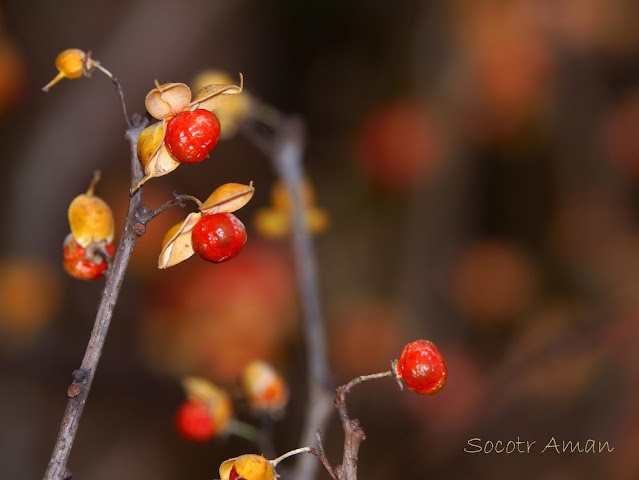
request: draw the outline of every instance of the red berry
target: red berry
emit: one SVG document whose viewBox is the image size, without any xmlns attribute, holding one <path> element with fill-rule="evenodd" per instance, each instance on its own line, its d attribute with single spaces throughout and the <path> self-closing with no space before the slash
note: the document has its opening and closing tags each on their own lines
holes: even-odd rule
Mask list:
<svg viewBox="0 0 639 480">
<path fill-rule="evenodd" d="M 214 424 L 209 406 L 205 402 L 199 401 L 185 401 L 179 408 L 176 414 L 175 421 L 175 425 L 178 432 L 181 436 L 188 440 L 202 442 L 207 441 L 214 437 L 216 433 L 216 429 Z"/>
<path fill-rule="evenodd" d="M 239 476 L 236 470 L 234 465 L 231 469 L 231 470 L 229 473 L 229 480 L 234 480 L 238 479 Z"/>
<path fill-rule="evenodd" d="M 192 233 L 192 245 L 195 252 L 204 259 L 216 263 L 223 262 L 235 257 L 240 251 L 246 242 L 247 236 L 245 228 L 241 221 L 231 213 L 219 213 L 210 215 L 203 215 L 193 228 Z"/>
<path fill-rule="evenodd" d="M 66 272 L 73 278 L 84 280 L 95 280 L 101 278 L 108 267 L 107 263 L 104 259 L 98 263 L 86 257 L 86 250 L 77 243 L 70 234 L 65 241 L 63 250 L 64 258 L 63 265 Z M 115 251 L 113 244 L 109 243 L 106 248 L 106 251 L 112 258 Z"/>
<path fill-rule="evenodd" d="M 398 376 L 404 380 L 408 388 L 420 394 L 429 395 L 436 393 L 444 386 L 447 376 L 447 369 L 445 361 L 443 357 L 434 344 L 426 340 L 416 340 L 406 345 L 400 357 L 397 370 Z"/>
<path fill-rule="evenodd" d="M 170 153 L 177 161 L 187 163 L 196 163 L 208 158 L 210 152 L 216 145 L 220 136 L 220 122 L 216 115 L 204 109 L 197 109 L 193 111 L 185 111 L 168 121 L 165 134 L 165 143 Z"/>
</svg>

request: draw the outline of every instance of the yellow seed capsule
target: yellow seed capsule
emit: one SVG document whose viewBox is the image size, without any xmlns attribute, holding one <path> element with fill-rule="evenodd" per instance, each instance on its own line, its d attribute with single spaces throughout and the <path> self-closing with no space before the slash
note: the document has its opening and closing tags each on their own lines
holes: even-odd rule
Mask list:
<svg viewBox="0 0 639 480">
<path fill-rule="evenodd" d="M 261 455 L 247 454 L 227 460 L 221 464 L 219 471 L 221 480 L 229 480 L 229 478 L 240 478 L 247 480 L 275 480 L 277 477 L 274 469 L 270 462 Z M 230 476 L 232 471 L 236 472 L 233 477 Z"/>
<path fill-rule="evenodd" d="M 220 432 L 225 430 L 233 414 L 232 404 L 229 395 L 223 390 L 206 379 L 195 377 L 185 377 L 182 381 L 182 386 L 189 401 L 202 402 L 206 404 L 209 410 L 212 422 L 215 427 L 215 431 Z"/>
<path fill-rule="evenodd" d="M 78 244 L 85 248 L 89 246 L 92 242 L 98 242 L 105 241 L 110 244 L 113 240 L 114 234 L 114 221 L 111 209 L 102 199 L 94 195 L 94 189 L 101 175 L 97 171 L 93 180 L 86 194 L 78 195 L 71 203 L 68 210 L 68 215 L 71 232 L 74 238 Z"/>
<path fill-rule="evenodd" d="M 286 405 L 288 398 L 288 389 L 283 379 L 277 371 L 268 364 L 262 361 L 252 361 L 244 370 L 242 378 L 242 382 L 243 390 L 248 399 L 251 406 L 256 410 L 273 413 L 281 411 Z"/>
<path fill-rule="evenodd" d="M 43 88 L 43 91 L 47 91 L 54 85 L 64 78 L 73 79 L 80 78 L 83 74 L 83 69 L 86 58 L 86 54 L 84 51 L 77 49 L 66 49 L 57 56 L 55 63 L 56 67 L 59 71 L 56 77 Z"/>
</svg>

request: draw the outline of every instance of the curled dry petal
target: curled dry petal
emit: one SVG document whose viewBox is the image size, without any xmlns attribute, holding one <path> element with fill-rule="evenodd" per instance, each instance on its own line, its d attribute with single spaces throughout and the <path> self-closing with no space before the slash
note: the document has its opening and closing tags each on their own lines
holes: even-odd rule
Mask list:
<svg viewBox="0 0 639 480">
<path fill-rule="evenodd" d="M 211 111 L 213 110 L 223 103 L 229 96 L 241 93 L 243 88 L 243 77 L 240 73 L 240 85 L 233 85 L 215 84 L 206 86 L 198 91 L 190 105 L 188 106 L 188 110 L 205 109 Z"/>
<path fill-rule="evenodd" d="M 164 138 L 166 126 L 166 122 L 164 119 L 162 122 L 158 122 L 146 128 L 139 137 L 137 148 L 138 157 L 144 169 L 145 176 L 132 190 L 132 194 L 136 191 L 149 179 L 165 175 L 176 169 L 180 163 L 173 158 L 170 154 L 164 143 Z"/>
<path fill-rule="evenodd" d="M 163 269 L 173 266 L 189 258 L 194 252 L 191 241 L 191 232 L 194 226 L 201 217 L 200 212 L 194 212 L 189 214 L 183 222 L 177 224 L 170 229 L 164 237 L 158 262 L 158 268 Z"/>
<path fill-rule="evenodd" d="M 261 455 L 247 454 L 227 460 L 221 464 L 219 471 L 221 480 L 228 480 L 230 476 L 231 472 L 234 466 L 238 477 L 247 480 L 274 480 L 277 478 L 274 468 L 268 460 Z"/>
<path fill-rule="evenodd" d="M 222 104 L 217 107 L 215 113 L 220 120 L 221 128 L 221 138 L 229 138 L 233 136 L 237 130 L 239 123 L 250 111 L 252 101 L 250 96 L 246 91 L 241 95 L 227 96 L 227 100 Z M 234 82 L 226 72 L 218 70 L 205 70 L 198 74 L 193 81 L 192 86 L 194 91 L 198 91 L 207 86 L 212 85 L 228 85 Z"/>
<path fill-rule="evenodd" d="M 252 181 L 247 185 L 233 183 L 227 183 L 217 188 L 206 200 L 199 208 L 202 214 L 208 215 L 217 213 L 226 212 L 230 213 L 238 210 L 247 204 L 253 196 L 255 190 Z"/>
<path fill-rule="evenodd" d="M 158 85 L 148 93 L 145 99 L 145 105 L 149 113 L 156 119 L 161 120 L 177 115 L 183 111 L 188 106 L 191 101 L 191 91 L 189 87 L 182 83 L 166 83 L 168 84 Z"/>
</svg>

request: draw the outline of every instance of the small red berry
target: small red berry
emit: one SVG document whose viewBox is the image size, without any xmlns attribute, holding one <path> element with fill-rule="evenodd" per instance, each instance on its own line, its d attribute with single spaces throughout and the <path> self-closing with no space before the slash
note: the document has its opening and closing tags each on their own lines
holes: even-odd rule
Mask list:
<svg viewBox="0 0 639 480">
<path fill-rule="evenodd" d="M 233 214 L 224 212 L 210 215 L 203 215 L 193 228 L 192 233 L 192 245 L 195 252 L 204 259 L 216 263 L 220 263 L 235 257 L 240 251 L 246 242 L 247 238 L 246 230 L 242 222 Z"/>
<path fill-rule="evenodd" d="M 397 370 L 398 376 L 404 380 L 408 388 L 420 394 L 427 395 L 435 394 L 444 386 L 447 376 L 447 367 L 443 357 L 434 344 L 426 340 L 416 340 L 406 345 L 402 352 L 398 363 Z"/>
<path fill-rule="evenodd" d="M 216 145 L 220 136 L 220 122 L 216 115 L 204 109 L 197 109 L 193 111 L 185 111 L 168 121 L 165 134 L 165 143 L 170 153 L 177 161 L 187 163 L 196 163 L 208 158 L 210 152 Z"/>
<path fill-rule="evenodd" d="M 209 440 L 214 437 L 216 433 L 216 429 L 209 406 L 205 402 L 199 401 L 185 401 L 179 408 L 176 414 L 175 421 L 176 428 L 179 434 L 187 440 L 204 442 Z"/>
<path fill-rule="evenodd" d="M 73 278 L 84 280 L 95 280 L 101 278 L 108 267 L 107 263 L 104 259 L 99 263 L 87 258 L 85 248 L 81 247 L 70 234 L 65 241 L 63 252 L 64 259 L 63 264 L 65 271 Z M 109 243 L 106 248 L 106 253 L 113 257 L 115 250 L 113 244 Z"/>
</svg>

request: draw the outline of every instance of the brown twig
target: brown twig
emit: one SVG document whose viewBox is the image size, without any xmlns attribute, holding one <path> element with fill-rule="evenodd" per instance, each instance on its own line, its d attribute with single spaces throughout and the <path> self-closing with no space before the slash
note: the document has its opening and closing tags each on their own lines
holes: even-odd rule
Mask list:
<svg viewBox="0 0 639 480">
<path fill-rule="evenodd" d="M 357 475 L 358 453 L 361 442 L 366 438 L 365 434 L 358 420 L 350 418 L 346 407 L 346 395 L 356 386 L 366 381 L 393 376 L 393 370 L 371 375 L 360 376 L 352 380 L 347 384 L 336 388 L 337 396 L 334 403 L 339 415 L 344 431 L 344 450 L 342 464 L 334 469 L 339 480 L 357 480 Z"/>
<path fill-rule="evenodd" d="M 140 190 L 130 198 L 125 227 L 114 258 L 111 272 L 106 281 L 93 328 L 81 367 L 73 372 L 73 381 L 67 391 L 69 397 L 60 430 L 43 480 L 65 480 L 72 477 L 67 465 L 68 460 L 79 425 L 80 420 L 102 351 L 112 316 L 133 249 L 139 237 L 144 231 L 143 226 L 136 215 L 142 203 L 142 191 Z M 149 122 L 141 116 L 133 116 L 127 123 L 130 125 L 126 132 L 126 136 L 131 148 L 131 182 L 134 186 L 144 175 L 137 154 L 137 139 Z"/>
<path fill-rule="evenodd" d="M 316 436 L 318 444 L 318 449 L 311 449 L 310 452 L 311 453 L 318 457 L 333 480 L 338 480 L 337 476 L 326 455 L 323 445 L 321 437 L 321 433 L 319 429 L 316 432 Z"/>
<path fill-rule="evenodd" d="M 191 201 L 197 204 L 199 208 L 203 203 L 196 197 L 191 195 L 185 194 L 178 194 L 174 192 L 174 198 L 168 201 L 159 207 L 154 210 L 148 212 L 139 212 L 138 217 L 143 223 L 147 223 L 165 210 L 174 206 L 179 206 L 183 208 L 186 206 L 186 201 Z"/>
</svg>

